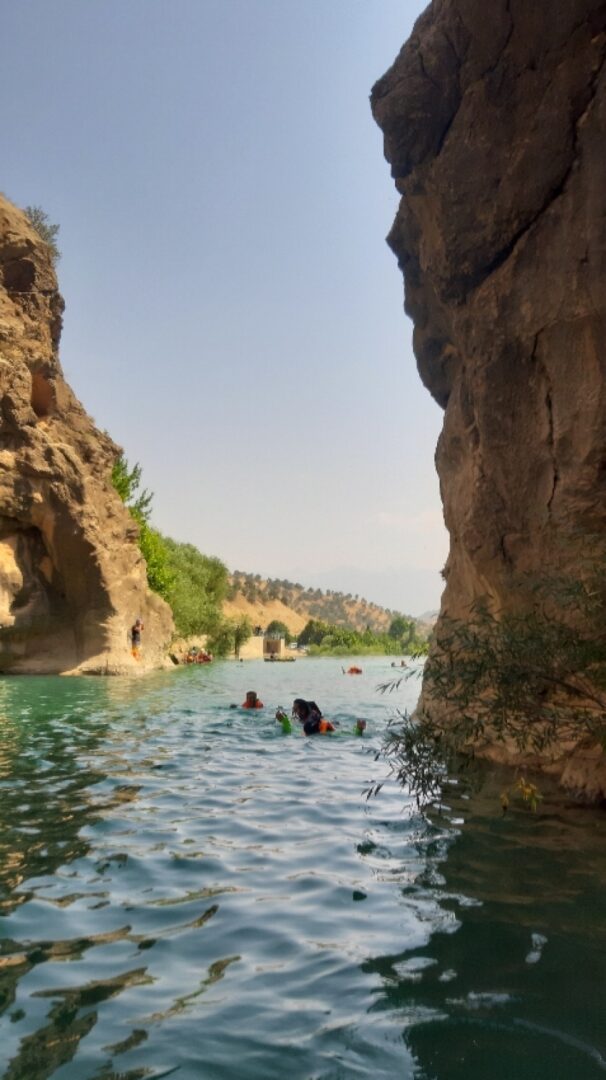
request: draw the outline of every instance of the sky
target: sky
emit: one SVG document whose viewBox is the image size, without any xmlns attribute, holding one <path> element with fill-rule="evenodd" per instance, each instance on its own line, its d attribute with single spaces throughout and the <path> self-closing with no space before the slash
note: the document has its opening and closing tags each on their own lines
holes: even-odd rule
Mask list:
<svg viewBox="0 0 606 1080">
<path fill-rule="evenodd" d="M 425 4 L 420 0 L 145 0 L 25 0 L 4 6 L 0 66 L 4 91 L 2 191 L 18 205 L 40 205 L 60 227 L 58 278 L 66 303 L 61 359 L 66 377 L 89 413 L 142 468 L 145 485 L 154 492 L 153 523 L 164 533 L 222 558 L 230 568 L 351 592 L 414 615 L 438 607 L 447 544 L 433 459 L 443 414 L 419 381 L 411 345 L 412 327 L 403 312 L 403 280 L 385 240 L 399 202 L 368 102 L 371 85 L 392 63 Z"/>
</svg>

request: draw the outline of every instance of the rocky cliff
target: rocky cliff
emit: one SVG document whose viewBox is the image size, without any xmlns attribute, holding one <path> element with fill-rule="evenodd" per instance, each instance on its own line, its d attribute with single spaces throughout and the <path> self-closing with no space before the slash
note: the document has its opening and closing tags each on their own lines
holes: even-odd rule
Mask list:
<svg viewBox="0 0 606 1080">
<path fill-rule="evenodd" d="M 584 537 L 604 536 L 606 481 L 606 4 L 601 0 L 553 0 L 550 4 L 505 0 L 435 0 L 421 17 L 393 66 L 372 90 L 372 111 L 385 136 L 385 152 L 402 199 L 389 239 L 405 278 L 405 309 L 414 321 L 414 347 L 421 378 L 445 413 L 436 456 L 450 544 L 441 617 L 465 618 L 474 599 L 487 596 L 497 610 L 533 608 L 533 596 L 519 583 L 536 571 L 575 572 Z M 606 795 L 606 770 L 602 753 L 589 750 L 590 758 L 559 763 L 564 781 L 597 797 Z"/>
<path fill-rule="evenodd" d="M 147 588 L 145 567 L 137 546 L 137 528 L 112 487 L 109 475 L 118 450 L 109 438 L 96 429 L 64 380 L 57 355 L 64 308 L 47 248 L 20 211 L 0 195 L 0 672 L 65 672 L 114 673 L 136 671 L 164 664 L 165 648 L 173 627 L 169 607 Z M 146 624 L 141 661 L 132 658 L 126 633 L 138 615 Z"/>
</svg>

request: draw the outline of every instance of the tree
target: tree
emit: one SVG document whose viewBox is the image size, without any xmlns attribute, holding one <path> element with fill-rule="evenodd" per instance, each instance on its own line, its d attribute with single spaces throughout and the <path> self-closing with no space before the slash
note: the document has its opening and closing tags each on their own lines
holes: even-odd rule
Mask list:
<svg viewBox="0 0 606 1080">
<path fill-rule="evenodd" d="M 414 621 L 398 614 L 392 621 L 389 627 L 388 633 L 391 638 L 400 642 L 402 651 L 412 644 L 415 637 L 416 629 Z"/>
<path fill-rule="evenodd" d="M 392 729 L 383 749 L 396 775 L 423 804 L 438 797 L 446 777 L 463 777 L 479 750 L 499 742 L 514 746 L 521 753 L 545 757 L 579 744 L 604 752 L 606 745 L 606 593 L 601 559 L 582 579 L 564 575 L 558 578 L 542 575 L 511 582 L 511 594 L 533 595 L 533 611 L 517 613 L 492 608 L 486 599 L 473 605 L 467 619 L 441 619 L 424 672 L 422 701 L 414 720 L 404 715 Z M 382 687 L 386 691 L 399 684 L 393 682 Z"/>
<path fill-rule="evenodd" d="M 170 603 L 172 593 L 175 585 L 174 578 L 169 562 L 168 555 L 164 539 L 161 534 L 149 526 L 147 522 L 140 521 L 139 547 L 146 564 L 147 581 L 151 589 Z"/>
<path fill-rule="evenodd" d="M 49 249 L 53 265 L 60 259 L 61 254 L 56 242 L 57 236 L 60 230 L 60 225 L 50 223 L 47 213 L 39 206 L 27 206 L 24 211 L 30 222 L 33 227 L 40 236 Z"/>
<path fill-rule="evenodd" d="M 207 645 L 210 651 L 220 656 L 226 656 L 232 651 L 238 658 L 241 647 L 250 637 L 252 633 L 252 626 L 246 616 L 238 620 L 230 619 L 222 619 L 208 638 Z"/>
<path fill-rule="evenodd" d="M 252 625 L 247 617 L 243 617 L 235 623 L 233 630 L 234 652 L 237 659 L 239 657 L 241 646 L 252 636 Z"/>
<path fill-rule="evenodd" d="M 124 455 L 120 454 L 112 466 L 111 480 L 114 487 L 139 527 L 138 545 L 146 564 L 148 584 L 152 590 L 168 601 L 173 583 L 173 578 L 168 563 L 168 555 L 164 540 L 160 534 L 149 525 L 153 495 L 144 488 L 140 494 L 136 494 L 141 483 L 141 467 L 137 463 L 131 470 Z"/>
<path fill-rule="evenodd" d="M 138 462 L 131 469 L 123 453 L 121 453 L 115 461 L 112 468 L 111 480 L 114 487 L 135 518 L 141 522 L 148 522 L 151 515 L 151 505 L 154 495 L 145 488 L 138 494 L 136 494 L 141 484 L 142 470 Z"/>
<path fill-rule="evenodd" d="M 273 620 L 268 625 L 265 633 L 267 637 L 283 637 L 288 645 L 292 639 L 289 630 L 285 623 L 279 620 Z"/>
<path fill-rule="evenodd" d="M 329 624 L 320 621 L 316 619 L 310 619 L 305 626 L 303 630 L 299 635 L 298 640 L 299 644 L 305 646 L 315 644 L 321 644 L 323 640 L 329 633 L 331 628 Z"/>
<path fill-rule="evenodd" d="M 177 631 L 185 637 L 200 633 L 214 633 L 222 619 L 221 609 L 228 587 L 228 572 L 224 564 L 217 558 L 203 555 L 194 545 L 179 543 L 169 538 L 163 538 L 172 581 L 167 598 L 171 606 Z"/>
</svg>

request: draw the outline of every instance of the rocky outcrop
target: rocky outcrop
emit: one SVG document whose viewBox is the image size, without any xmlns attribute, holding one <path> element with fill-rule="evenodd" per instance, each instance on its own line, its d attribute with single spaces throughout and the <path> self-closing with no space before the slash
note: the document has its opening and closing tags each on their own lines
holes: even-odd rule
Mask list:
<svg viewBox="0 0 606 1080">
<path fill-rule="evenodd" d="M 433 0 L 392 67 L 373 89 L 372 110 L 385 135 L 385 152 L 402 199 L 389 239 L 405 278 L 405 309 L 414 321 L 414 347 L 422 380 L 446 413 L 436 455 L 450 545 L 441 615 L 464 619 L 474 598 L 488 597 L 496 609 L 531 609 L 535 600 L 519 583 L 533 571 L 576 572 L 585 537 L 604 536 L 606 489 L 606 8 L 603 0 L 554 0 L 549 5 L 510 0 L 485 0 Z M 590 752 L 591 766 L 567 764 L 568 783 L 597 797 L 606 795 L 604 758 Z"/>
<path fill-rule="evenodd" d="M 108 673 L 135 672 L 164 663 L 165 649 L 173 628 L 169 607 L 147 589 L 145 565 L 138 550 L 137 527 L 110 484 L 111 467 L 119 450 L 107 436 L 96 429 L 64 380 L 58 357 L 63 307 L 48 249 L 22 213 L 0 195 L 0 672 L 53 672 Z M 137 615 L 146 623 L 141 660 L 132 658 L 127 633 Z"/>
</svg>

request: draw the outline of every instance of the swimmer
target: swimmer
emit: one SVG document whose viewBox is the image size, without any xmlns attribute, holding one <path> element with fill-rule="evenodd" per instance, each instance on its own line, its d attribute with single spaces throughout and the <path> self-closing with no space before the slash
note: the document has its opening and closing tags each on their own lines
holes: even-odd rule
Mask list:
<svg viewBox="0 0 606 1080">
<path fill-rule="evenodd" d="M 241 707 L 247 709 L 260 709 L 264 707 L 263 703 L 259 699 L 255 691 L 253 690 L 247 692 L 245 702 L 243 702 Z"/>
<path fill-rule="evenodd" d="M 275 717 L 276 721 L 281 724 L 283 734 L 288 734 L 292 732 L 292 724 L 286 712 L 280 707 L 276 710 Z"/>
<path fill-rule="evenodd" d="M 324 719 L 321 711 L 315 702 L 298 698 L 294 700 L 293 704 L 292 713 L 293 718 L 299 721 L 303 726 L 303 730 L 305 735 L 325 734 L 336 730 L 330 721 Z"/>
</svg>

